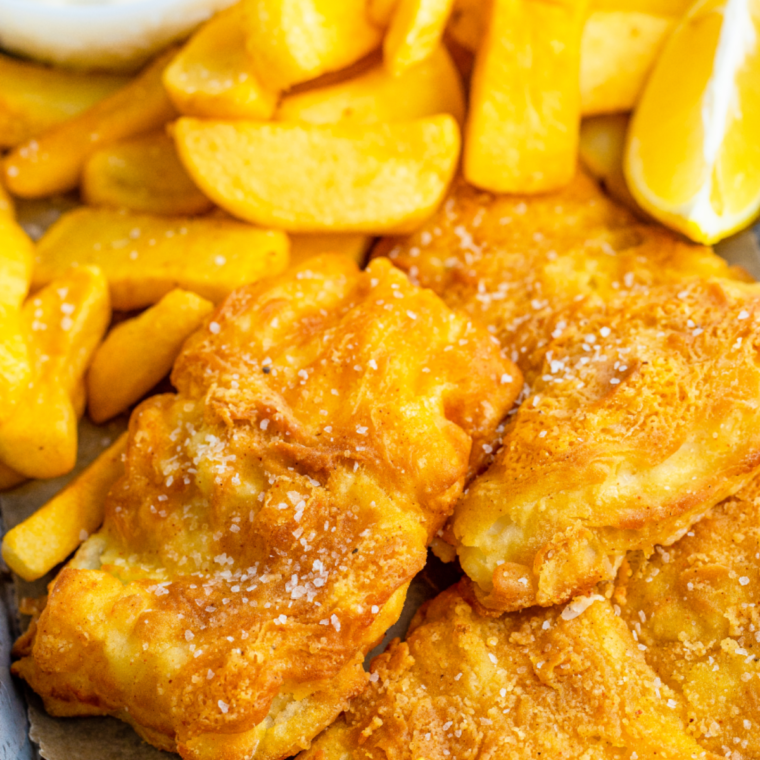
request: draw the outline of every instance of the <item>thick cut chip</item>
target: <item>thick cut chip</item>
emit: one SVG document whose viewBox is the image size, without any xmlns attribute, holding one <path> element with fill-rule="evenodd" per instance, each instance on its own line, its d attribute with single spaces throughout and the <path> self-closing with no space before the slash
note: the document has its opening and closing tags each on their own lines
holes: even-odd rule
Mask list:
<svg viewBox="0 0 760 760">
<path fill-rule="evenodd" d="M 493 191 L 535 193 L 556 189 L 569 183 L 575 172 L 580 114 L 579 74 L 581 33 L 586 10 L 586 0 L 565 0 L 555 3 L 538 0 L 494 0 L 485 34 L 479 47 L 472 79 L 463 164 L 464 175 L 471 184 Z"/>
<path fill-rule="evenodd" d="M 3 161 L 3 172 L 5 184 L 12 193 L 21 197 L 36 198 L 73 189 L 78 185 L 84 164 L 95 151 L 124 139 L 160 128 L 177 115 L 164 89 L 161 79 L 164 69 L 174 54 L 175 50 L 169 50 L 160 56 L 132 81 L 92 107 L 15 148 Z"/>
<path fill-rule="evenodd" d="M 315 125 L 300 123 L 217 122 L 183 118 L 176 123 L 175 138 L 182 161 L 202 191 L 231 214 L 264 226 L 278 227 L 295 232 L 362 232 L 373 234 L 414 229 L 435 211 L 445 193 L 459 157 L 460 138 L 456 121 L 447 114 L 400 123 L 346 124 Z"/>
<path fill-rule="evenodd" d="M 434 294 L 415 287 L 386 261 L 375 262 L 362 274 L 345 256 L 314 258 L 295 271 L 234 292 L 184 348 L 171 376 L 179 394 L 153 397 L 138 407 L 131 420 L 125 477 L 110 491 L 103 529 L 89 540 L 57 578 L 36 629 L 19 645 L 24 659 L 14 667 L 44 698 L 48 710 L 57 715 L 111 714 L 130 722 L 151 743 L 194 760 L 275 760 L 305 748 L 366 683 L 361 660 L 399 614 L 410 579 L 425 564 L 427 546 L 452 509 L 469 470 L 478 467 L 501 419 L 519 391 L 519 374 L 483 329 L 448 310 Z"/>
<path fill-rule="evenodd" d="M 221 218 L 171 218 L 141 214 L 130 214 L 104 209 L 81 208 L 64 215 L 49 229 L 37 246 L 33 285 L 39 287 L 59 277 L 72 265 L 94 264 L 102 269 L 109 283 L 113 307 L 119 310 L 132 310 L 153 304 L 177 286 L 217 303 L 237 287 L 280 272 L 287 266 L 289 243 L 285 233 L 258 229 L 233 220 Z"/>
<path fill-rule="evenodd" d="M 127 83 L 129 79 L 119 75 L 73 72 L 30 63 L 0 55 L 0 148 L 9 148 L 25 141 L 88 109 Z"/>
<path fill-rule="evenodd" d="M 389 28 L 384 40 L 383 51 L 384 64 L 391 74 L 399 75 L 428 58 L 440 44 L 453 4 L 453 0 L 399 0 L 393 14 Z"/>
<path fill-rule="evenodd" d="M 77 450 L 77 404 L 81 404 L 81 383 L 95 349 L 104 335 L 111 317 L 107 283 L 102 273 L 96 267 L 79 267 L 59 278 L 27 300 L 23 307 L 21 316 L 32 365 L 31 380 L 12 412 L 0 426 L 0 461 L 22 475 L 37 478 L 49 478 L 64 474 L 74 467 Z"/>
<path fill-rule="evenodd" d="M 757 657 L 760 612 L 757 605 L 760 574 L 758 563 L 758 533 L 760 529 L 760 482 L 756 480 L 718 506 L 672 547 L 660 547 L 647 558 L 640 552 L 629 555 L 620 570 L 614 599 L 620 604 L 623 617 L 636 632 L 648 663 L 683 703 L 691 731 L 702 746 L 724 756 L 726 746 L 733 750 L 731 757 L 752 758 L 760 756 L 760 662 Z"/>
<path fill-rule="evenodd" d="M 123 460 L 127 436 L 125 432 L 73 481 L 46 504 L 23 522 L 8 531 L 2 541 L 2 556 L 9 567 L 24 579 L 30 581 L 38 579 L 62 562 L 92 533 L 99 528 L 103 520 L 103 502 L 112 485 L 120 478 L 124 471 Z"/>
<path fill-rule="evenodd" d="M 268 119 L 276 108 L 278 93 L 266 87 L 266 79 L 259 81 L 245 46 L 242 6 L 239 2 L 231 8 L 218 14 L 198 30 L 165 70 L 163 80 L 168 93 L 178 110 L 183 114 L 202 117 Z"/>
<path fill-rule="evenodd" d="M 196 186 L 179 160 L 173 140 L 165 133 L 156 133 L 128 140 L 98 151 L 89 158 L 83 169 L 81 191 L 88 205 L 121 208 L 136 212 L 167 215 L 199 214 L 210 210 L 214 205 Z"/>
<path fill-rule="evenodd" d="M 676 22 L 676 18 L 637 12 L 615 11 L 598 11 L 590 14 L 584 26 L 581 47 L 580 85 L 581 89 L 581 110 L 584 115 L 591 115 L 630 111 L 637 103 L 650 72 L 668 36 Z"/>
<path fill-rule="evenodd" d="M 348 257 L 360 266 L 364 263 L 373 240 L 370 236 L 356 234 L 315 234 L 311 235 L 290 235 L 291 248 L 290 261 L 290 266 L 298 266 L 308 259 L 317 255 L 328 254 L 340 254 Z"/>
<path fill-rule="evenodd" d="M 283 121 L 304 121 L 316 124 L 325 124 L 343 121 L 372 122 L 392 122 L 409 120 L 448 112 L 461 124 L 464 118 L 465 106 L 462 81 L 455 64 L 446 49 L 442 45 L 423 61 L 398 76 L 393 76 L 379 62 L 358 75 L 337 83 L 285 96 L 274 117 Z"/>
<path fill-rule="evenodd" d="M 717 760 L 718 756 L 705 752 L 688 733 L 680 714 L 666 704 L 674 696 L 646 663 L 633 638 L 608 601 L 597 595 L 582 598 L 562 609 L 506 615 L 496 619 L 478 615 L 456 588 L 446 591 L 418 612 L 405 643 L 392 642 L 388 651 L 373 660 L 370 687 L 351 703 L 350 709 L 329 728 L 299 760 L 392 760 L 503 758 L 520 760 L 584 758 L 590 760 L 620 760 L 635 757 L 641 760 Z"/>
<path fill-rule="evenodd" d="M 637 222 L 630 212 L 605 198 L 591 181 L 581 175 L 568 190 L 541 198 L 495 196 L 460 185 L 435 218 L 404 242 L 388 242 L 384 250 L 422 285 L 442 294 L 451 307 L 464 310 L 487 326 L 524 371 L 530 392 L 505 429 L 502 447 L 493 466 L 472 485 L 457 507 L 448 538 L 457 545 L 463 568 L 476 583 L 481 603 L 499 609 L 558 603 L 613 575 L 625 551 L 670 542 L 718 501 L 738 489 L 760 466 L 760 417 L 753 400 L 760 391 L 760 363 L 752 346 L 760 334 L 760 291 L 708 249 L 686 243 L 661 228 Z"/>
<path fill-rule="evenodd" d="M 177 289 L 167 294 L 156 304 L 138 316 L 120 323 L 108 335 L 96 352 L 87 376 L 88 402 L 89 413 L 94 423 L 100 423 L 124 411 L 144 395 L 169 373 L 185 341 L 203 322 L 213 309 L 212 303 L 188 291 Z"/>
<path fill-rule="evenodd" d="M 27 294 L 31 280 L 34 248 L 31 241 L 14 219 L 12 204 L 0 183 L 0 423 L 8 418 L 21 398 L 31 377 L 31 365 L 20 313 L 20 308 Z"/>
<path fill-rule="evenodd" d="M 366 55 L 379 46 L 382 38 L 381 28 L 370 21 L 365 0 L 243 0 L 244 26 L 249 53 L 261 81 L 271 83 L 275 88 L 286 89 L 293 85 L 348 66 Z"/>
</svg>

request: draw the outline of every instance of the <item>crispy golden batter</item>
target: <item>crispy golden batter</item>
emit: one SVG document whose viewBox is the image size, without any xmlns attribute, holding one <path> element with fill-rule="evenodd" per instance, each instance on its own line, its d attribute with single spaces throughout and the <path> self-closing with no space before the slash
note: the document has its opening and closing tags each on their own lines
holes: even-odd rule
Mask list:
<svg viewBox="0 0 760 760">
<path fill-rule="evenodd" d="M 689 276 L 747 278 L 733 269 L 708 248 L 688 243 L 661 226 L 643 224 L 627 209 L 606 197 L 591 178 L 580 173 L 569 186 L 558 192 L 539 196 L 493 195 L 458 181 L 437 214 L 415 234 L 405 238 L 385 238 L 375 250 L 374 256 L 387 255 L 414 280 L 440 294 L 450 307 L 466 311 L 496 335 L 525 373 L 529 383 L 538 368 L 530 360 L 536 358 L 535 348 L 544 346 L 556 327 L 557 315 L 581 296 L 588 303 L 602 303 L 618 292 L 643 293 L 653 285 Z"/>
<path fill-rule="evenodd" d="M 439 596 L 418 614 L 406 643 L 393 642 L 389 650 L 372 662 L 372 684 L 299 760 L 520 760 L 602 760 L 606 758 L 668 759 L 716 758 L 705 751 L 686 733 L 680 712 L 667 706 L 673 694 L 647 665 L 632 636 L 606 600 L 582 598 L 566 608 L 508 614 L 498 619 L 481 616 L 453 588 Z"/>
<path fill-rule="evenodd" d="M 760 467 L 760 287 L 747 282 L 707 248 L 687 244 L 660 228 L 637 223 L 630 213 L 606 199 L 591 181 L 580 175 L 570 189 L 534 200 L 491 196 L 460 185 L 431 224 L 388 253 L 424 285 L 432 287 L 450 304 L 485 322 L 526 373 L 526 398 L 507 426 L 496 461 L 459 502 L 447 536 L 456 545 L 463 567 L 475 584 L 474 594 L 483 607 L 504 610 L 561 603 L 613 576 L 625 551 L 673 541 L 720 500 L 735 492 Z"/>
<path fill-rule="evenodd" d="M 644 655 L 648 663 L 686 706 L 690 731 L 703 747 L 733 760 L 760 758 L 760 609 L 757 604 L 760 580 L 760 481 L 755 480 L 732 498 L 726 499 L 676 544 L 665 549 L 661 547 L 647 559 L 639 552 L 629 555 L 620 570 L 615 598 L 625 619 L 645 648 Z"/>
<path fill-rule="evenodd" d="M 185 346 L 172 375 L 179 394 L 158 396 L 143 403 L 132 417 L 125 475 L 108 496 L 105 523 L 57 578 L 35 630 L 21 641 L 15 670 L 42 695 L 50 712 L 58 715 L 111 714 L 128 721 L 150 742 L 194 760 L 244 760 L 285 757 L 305 747 L 366 683 L 361 659 L 399 614 L 410 578 L 424 565 L 427 544 L 446 519 L 463 486 L 471 458 L 475 465 L 519 391 L 519 373 L 484 330 L 451 313 L 435 295 L 415 287 L 387 262 L 374 262 L 364 274 L 343 256 L 314 258 L 286 275 L 236 291 Z"/>
</svg>

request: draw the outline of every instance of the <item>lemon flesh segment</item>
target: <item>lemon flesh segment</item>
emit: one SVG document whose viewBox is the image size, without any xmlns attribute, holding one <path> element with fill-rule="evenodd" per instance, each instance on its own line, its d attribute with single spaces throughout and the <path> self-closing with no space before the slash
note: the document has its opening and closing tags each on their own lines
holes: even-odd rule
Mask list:
<svg viewBox="0 0 760 760">
<path fill-rule="evenodd" d="M 700 0 L 691 8 L 669 39 L 644 91 L 633 118 L 626 148 L 625 173 L 634 198 L 652 215 L 695 240 L 711 243 L 746 225 L 760 209 L 760 143 L 757 138 L 760 121 L 760 0 Z"/>
</svg>

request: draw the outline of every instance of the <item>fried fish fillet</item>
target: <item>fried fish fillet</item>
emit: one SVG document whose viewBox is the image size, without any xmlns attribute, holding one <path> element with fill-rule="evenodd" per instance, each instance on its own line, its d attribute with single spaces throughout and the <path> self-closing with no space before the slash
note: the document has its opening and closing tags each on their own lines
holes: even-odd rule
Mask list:
<svg viewBox="0 0 760 760">
<path fill-rule="evenodd" d="M 299 760 L 479 760 L 509 758 L 513 760 L 602 760 L 608 758 L 675 760 L 718 757 L 703 750 L 687 732 L 679 712 L 667 706 L 674 695 L 649 668 L 625 624 L 602 597 L 580 599 L 567 607 L 507 614 L 498 619 L 479 615 L 454 587 L 420 610 L 405 644 L 394 641 L 387 652 L 373 660 L 370 688 L 352 702 L 348 711 L 323 733 Z"/>
<path fill-rule="evenodd" d="M 15 671 L 39 693 L 54 715 L 110 714 L 127 721 L 149 742 L 193 760 L 259 760 L 285 757 L 305 747 L 367 683 L 361 660 L 399 614 L 410 579 L 425 563 L 427 545 L 449 514 L 468 474 L 519 391 L 520 375 L 485 330 L 450 312 L 435 294 L 417 288 L 387 262 L 375 262 L 363 274 L 345 256 L 314 258 L 286 275 L 236 291 L 186 344 L 171 376 L 178 393 L 148 398 L 131 417 L 125 475 L 108 495 L 104 527 L 84 545 L 52 585 L 47 605 L 34 628 L 18 643 Z"/>
<path fill-rule="evenodd" d="M 739 489 L 760 468 L 760 286 L 749 282 L 708 249 L 684 242 L 659 227 L 639 224 L 628 211 L 607 200 L 591 181 L 581 175 L 568 190 L 533 200 L 493 196 L 459 185 L 434 220 L 411 238 L 390 247 L 388 255 L 424 285 L 438 291 L 448 303 L 487 324 L 524 371 L 530 390 L 505 429 L 502 446 L 489 470 L 475 481 L 458 505 L 447 534 L 474 586 L 474 595 L 484 607 L 502 611 L 563 602 L 614 576 L 625 551 L 673 542 L 716 503 Z"/>
<path fill-rule="evenodd" d="M 703 747 L 732 760 L 746 760 L 760 757 L 760 608 L 758 604 L 760 573 L 760 480 L 755 480 L 737 494 L 721 503 L 674 546 L 660 548 L 648 558 L 639 552 L 629 555 L 620 570 L 615 597 L 629 626 L 635 631 L 648 663 L 685 706 L 690 732 Z"/>
</svg>

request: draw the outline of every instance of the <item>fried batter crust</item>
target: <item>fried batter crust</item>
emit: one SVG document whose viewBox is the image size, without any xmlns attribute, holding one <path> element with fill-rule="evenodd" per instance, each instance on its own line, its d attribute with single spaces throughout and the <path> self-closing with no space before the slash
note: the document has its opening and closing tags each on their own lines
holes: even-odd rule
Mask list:
<svg viewBox="0 0 760 760">
<path fill-rule="evenodd" d="M 648 666 L 625 624 L 615 615 L 609 602 L 597 596 L 567 608 L 507 614 L 498 619 L 480 616 L 454 588 L 441 594 L 419 613 L 405 644 L 394 641 L 387 652 L 372 661 L 373 683 L 299 760 L 494 760 L 507 757 L 511 760 L 601 760 L 607 758 L 714 759 L 718 756 L 703 750 L 686 731 L 680 712 L 666 706 L 673 695 Z"/>
<path fill-rule="evenodd" d="M 760 757 L 760 613 L 757 596 L 760 582 L 760 480 L 755 480 L 733 497 L 722 502 L 673 546 L 660 548 L 648 558 L 641 552 L 629 554 L 621 567 L 614 597 L 625 619 L 646 648 L 644 656 L 653 669 L 686 706 L 689 729 L 702 746 L 733 760 L 744 760 Z"/>
<path fill-rule="evenodd" d="M 484 330 L 451 313 L 435 295 L 415 287 L 387 262 L 375 262 L 363 274 L 344 257 L 313 258 L 289 274 L 234 292 L 184 348 L 171 377 L 179 393 L 148 398 L 131 417 L 125 475 L 108 495 L 104 528 L 86 542 L 52 585 L 47 605 L 33 631 L 19 642 L 14 670 L 42 695 L 50 712 L 58 715 L 111 714 L 130 722 L 149 742 L 193 760 L 270 760 L 290 755 L 306 746 L 366 683 L 361 660 L 400 613 L 409 581 L 425 562 L 425 548 L 450 513 L 470 467 L 475 467 L 520 388 L 520 374 Z"/>
<path fill-rule="evenodd" d="M 494 465 L 474 483 L 459 504 L 446 535 L 455 545 L 482 609 L 506 610 L 561 603 L 613 576 L 626 551 L 674 541 L 715 504 L 740 488 L 760 468 L 760 359 L 760 288 L 704 247 L 689 244 L 658 227 L 639 223 L 628 211 L 607 200 L 592 181 L 582 175 L 561 193 L 533 199 L 489 195 L 460 184 L 433 220 L 413 237 L 389 246 L 388 255 L 418 281 L 442 294 L 447 303 L 487 324 L 524 371 L 528 385 L 523 402 L 508 424 Z"/>
</svg>

